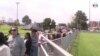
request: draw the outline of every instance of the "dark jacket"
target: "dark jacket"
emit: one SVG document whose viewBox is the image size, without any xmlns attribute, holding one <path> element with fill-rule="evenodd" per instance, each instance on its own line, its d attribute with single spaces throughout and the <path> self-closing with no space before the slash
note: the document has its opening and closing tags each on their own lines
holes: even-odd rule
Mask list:
<svg viewBox="0 0 100 56">
<path fill-rule="evenodd" d="M 25 44 L 26 48 L 25 54 L 29 55 L 30 56 L 31 48 L 31 42 L 32 44 L 31 39 L 28 39 Z"/>
</svg>

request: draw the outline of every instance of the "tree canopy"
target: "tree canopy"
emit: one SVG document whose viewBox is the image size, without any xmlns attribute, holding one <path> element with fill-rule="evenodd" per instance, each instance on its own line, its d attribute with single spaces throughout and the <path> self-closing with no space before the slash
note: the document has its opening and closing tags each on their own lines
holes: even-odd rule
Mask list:
<svg viewBox="0 0 100 56">
<path fill-rule="evenodd" d="M 51 28 L 55 29 L 56 25 L 56 23 L 53 19 L 51 22 L 51 26 L 50 24 Z"/>
<path fill-rule="evenodd" d="M 53 20 L 50 19 L 52 18 L 45 18 L 43 22 L 43 28 L 46 29 L 51 29 L 51 28 L 55 29 L 56 24 L 55 26 L 56 22 Z"/>
<path fill-rule="evenodd" d="M 31 20 L 28 15 L 26 15 L 22 18 L 22 22 L 26 25 L 31 24 Z"/>
<path fill-rule="evenodd" d="M 79 29 L 86 30 L 88 28 L 87 23 L 87 19 L 88 21 L 87 17 L 84 12 L 83 12 L 79 10 L 78 10 L 75 15 L 75 17 L 71 23 L 70 26 L 71 27 Z"/>
</svg>

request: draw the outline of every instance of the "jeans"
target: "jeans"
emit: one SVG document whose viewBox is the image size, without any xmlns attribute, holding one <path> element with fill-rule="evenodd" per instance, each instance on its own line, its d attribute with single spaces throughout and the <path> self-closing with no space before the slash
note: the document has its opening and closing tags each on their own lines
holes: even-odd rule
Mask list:
<svg viewBox="0 0 100 56">
<path fill-rule="evenodd" d="M 38 56 L 38 46 L 32 46 L 31 51 L 31 52 L 30 56 Z"/>
</svg>

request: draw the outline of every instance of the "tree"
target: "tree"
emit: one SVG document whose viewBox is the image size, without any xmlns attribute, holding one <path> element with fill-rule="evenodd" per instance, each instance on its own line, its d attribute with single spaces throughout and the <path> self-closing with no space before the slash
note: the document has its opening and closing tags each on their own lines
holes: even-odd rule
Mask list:
<svg viewBox="0 0 100 56">
<path fill-rule="evenodd" d="M 70 25 L 75 28 L 85 30 L 88 28 L 87 21 L 87 17 L 84 12 L 83 12 L 79 10 L 79 11 L 76 12 L 74 20 L 72 21 Z"/>
<path fill-rule="evenodd" d="M 22 22 L 26 25 L 31 24 L 31 20 L 27 14 L 26 17 L 25 15 L 22 19 Z"/>
<path fill-rule="evenodd" d="M 51 22 L 51 18 L 45 18 L 43 22 L 43 28 L 45 29 L 49 29 L 50 27 Z"/>
<path fill-rule="evenodd" d="M 68 23 L 68 27 L 71 28 L 78 28 L 75 26 L 75 22 L 70 22 L 72 23 Z"/>
<path fill-rule="evenodd" d="M 56 25 L 56 22 L 53 20 L 52 20 L 50 25 L 50 29 L 51 28 L 55 29 Z"/>
</svg>

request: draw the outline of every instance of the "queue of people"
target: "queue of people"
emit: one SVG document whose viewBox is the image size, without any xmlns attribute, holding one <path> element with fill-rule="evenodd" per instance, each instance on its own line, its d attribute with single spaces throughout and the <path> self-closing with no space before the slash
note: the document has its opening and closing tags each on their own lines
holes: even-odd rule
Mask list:
<svg viewBox="0 0 100 56">
<path fill-rule="evenodd" d="M 31 28 L 31 33 L 27 32 L 24 37 L 26 37 L 24 39 L 21 37 L 18 31 L 18 28 L 17 27 L 13 27 L 9 30 L 9 34 L 6 36 L 4 36 L 4 33 L 0 32 L 0 56 L 38 56 L 38 52 L 39 42 L 38 44 L 39 39 L 39 35 L 38 30 Z M 66 34 L 61 31 L 63 30 L 59 29 L 57 32 L 52 30 L 46 31 L 44 34 L 44 36 L 48 38 L 48 39 L 52 41 L 52 40 L 60 38 L 66 36 Z M 51 50 L 49 51 L 53 52 L 53 48 L 48 42 L 47 44 L 48 50 Z M 61 45 L 61 40 L 57 41 L 59 44 L 57 45 Z"/>
<path fill-rule="evenodd" d="M 67 35 L 72 34 L 73 31 L 70 29 L 68 30 L 64 29 L 60 29 L 56 30 L 48 29 L 49 30 L 45 30 L 44 35 L 46 37 L 50 40 L 53 41 L 53 42 L 61 47 L 62 47 L 62 37 L 66 37 Z M 47 52 L 53 52 L 54 48 L 48 43 L 47 42 L 46 47 Z"/>
</svg>

